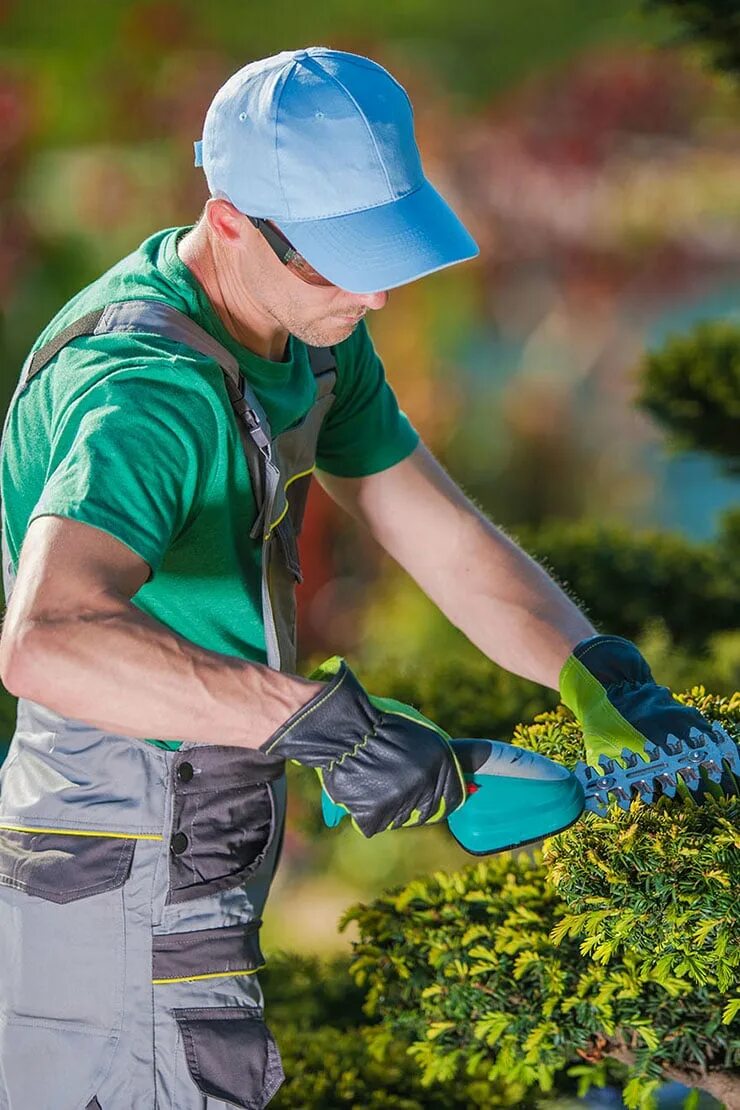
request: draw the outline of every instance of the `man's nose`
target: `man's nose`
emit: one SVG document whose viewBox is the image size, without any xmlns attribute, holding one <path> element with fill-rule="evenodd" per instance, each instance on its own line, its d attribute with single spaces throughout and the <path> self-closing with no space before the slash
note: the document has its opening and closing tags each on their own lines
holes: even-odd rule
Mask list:
<svg viewBox="0 0 740 1110">
<path fill-rule="evenodd" d="M 381 292 L 362 294 L 361 303 L 368 309 L 380 309 L 384 307 L 388 300 L 388 291 L 381 291 Z"/>
</svg>

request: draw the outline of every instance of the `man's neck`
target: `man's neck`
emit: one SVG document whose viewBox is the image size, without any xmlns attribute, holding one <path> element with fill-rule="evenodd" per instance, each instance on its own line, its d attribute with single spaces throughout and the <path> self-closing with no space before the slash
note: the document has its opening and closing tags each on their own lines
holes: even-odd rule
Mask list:
<svg viewBox="0 0 740 1110">
<path fill-rule="evenodd" d="M 238 298 L 229 294 L 230 284 L 228 272 L 223 274 L 215 258 L 211 240 L 202 227 L 195 225 L 177 244 L 177 255 L 199 282 L 214 310 L 228 332 L 239 344 L 263 358 L 275 362 L 285 361 L 288 355 L 288 333 L 281 329 L 275 330 L 275 322 L 263 316 L 247 320 L 242 313 L 237 315 L 233 307 Z"/>
</svg>

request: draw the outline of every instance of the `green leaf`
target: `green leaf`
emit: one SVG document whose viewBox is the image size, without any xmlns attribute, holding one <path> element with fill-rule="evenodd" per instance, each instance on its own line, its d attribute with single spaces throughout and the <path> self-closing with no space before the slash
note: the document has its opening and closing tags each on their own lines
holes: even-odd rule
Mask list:
<svg viewBox="0 0 740 1110">
<path fill-rule="evenodd" d="M 455 1023 L 450 1021 L 440 1021 L 431 1023 L 428 1027 L 426 1033 L 427 1040 L 434 1040 L 448 1030 L 455 1028 Z"/>
<path fill-rule="evenodd" d="M 633 1019 L 628 1025 L 638 1033 L 646 1045 L 651 1051 L 655 1051 L 658 1047 L 660 1043 L 660 1039 L 656 1031 L 650 1022 L 646 1021 L 640 1021 Z"/>
<path fill-rule="evenodd" d="M 476 1023 L 474 1028 L 474 1032 L 476 1039 L 483 1039 L 489 1047 L 493 1046 L 500 1038 L 512 1023 L 513 1019 L 511 1015 L 501 1012 L 497 1012 L 492 1014 Z"/>
</svg>

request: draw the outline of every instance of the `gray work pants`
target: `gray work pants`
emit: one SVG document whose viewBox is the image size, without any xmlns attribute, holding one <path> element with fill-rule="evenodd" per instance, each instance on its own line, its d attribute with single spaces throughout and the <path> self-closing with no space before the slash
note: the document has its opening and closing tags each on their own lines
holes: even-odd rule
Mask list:
<svg viewBox="0 0 740 1110">
<path fill-rule="evenodd" d="M 263 964 L 259 943 L 261 915 L 280 851 L 285 813 L 284 765 L 257 752 L 216 745 L 186 745 L 173 752 L 61 718 L 34 703 L 20 701 L 16 734 L 0 778 L 0 1110 L 220 1110 L 235 1106 L 262 1110 L 284 1079 L 279 1052 L 263 1017 L 263 998 L 256 972 Z"/>
</svg>

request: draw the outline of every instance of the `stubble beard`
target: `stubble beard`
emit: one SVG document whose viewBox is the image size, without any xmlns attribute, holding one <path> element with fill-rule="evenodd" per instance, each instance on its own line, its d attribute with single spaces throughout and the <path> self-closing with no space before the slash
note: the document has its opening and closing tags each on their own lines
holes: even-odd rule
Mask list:
<svg viewBox="0 0 740 1110">
<path fill-rule="evenodd" d="M 332 319 L 327 317 L 313 321 L 294 321 L 283 325 L 297 338 L 308 345 L 317 347 L 328 346 L 341 342 L 350 336 L 356 328 L 363 317 L 359 316 L 354 322 L 344 321 L 336 318 Z"/>
</svg>

